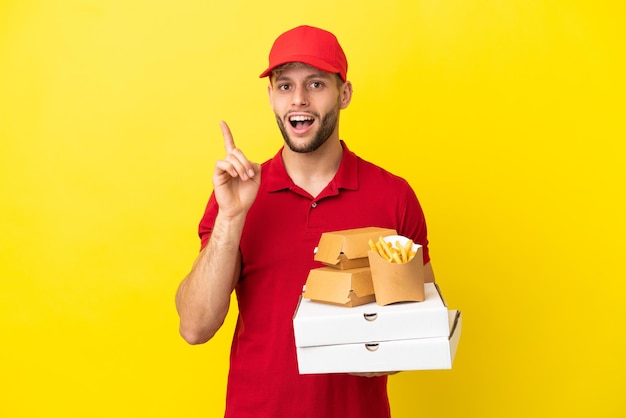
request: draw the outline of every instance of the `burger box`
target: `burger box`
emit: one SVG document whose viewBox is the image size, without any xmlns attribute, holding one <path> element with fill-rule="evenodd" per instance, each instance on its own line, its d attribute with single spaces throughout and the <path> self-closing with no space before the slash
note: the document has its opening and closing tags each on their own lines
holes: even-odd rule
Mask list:
<svg viewBox="0 0 626 418">
<path fill-rule="evenodd" d="M 366 343 L 372 341 L 385 341 L 435 337 L 445 337 L 449 336 L 448 311 L 437 283 L 425 283 L 425 301 L 392 304 L 381 307 L 374 302 L 346 309 L 342 306 L 337 306 L 306 299 L 309 292 L 308 285 L 300 300 L 293 319 L 295 341 L 296 347 L 321 346 L 355 343 Z"/>
<path fill-rule="evenodd" d="M 410 261 L 403 263 L 390 262 L 381 257 L 379 253 L 372 250 L 368 251 L 368 259 L 371 270 L 373 285 L 376 297 L 376 303 L 382 306 L 399 302 L 422 302 L 425 298 L 425 290 L 424 283 L 425 279 L 423 259 L 423 250 L 421 245 L 413 243 L 412 250 L 415 254 Z M 409 240 L 407 237 L 396 235 L 383 236 L 383 240 L 395 246 L 397 241 L 403 248 Z"/>
<path fill-rule="evenodd" d="M 380 236 L 397 235 L 394 229 L 375 227 L 367 227 L 361 228 L 351 229 L 322 233 L 313 259 L 326 265 L 334 267 L 338 269 L 348 269 L 369 266 L 368 253 L 370 249 L 369 240 L 377 241 Z"/>
<path fill-rule="evenodd" d="M 451 369 L 461 334 L 461 311 L 451 310 L 447 312 L 448 320 L 448 334 L 444 336 L 380 341 L 375 339 L 367 342 L 344 344 L 296 347 L 299 370 L 299 374 L 385 372 L 419 370 Z"/>
<path fill-rule="evenodd" d="M 346 307 L 353 307 L 373 302 L 375 299 L 370 267 L 364 267 L 345 270 L 341 270 L 331 267 L 322 267 L 310 270 L 304 289 L 303 297 L 318 302 L 328 303 Z"/>
</svg>

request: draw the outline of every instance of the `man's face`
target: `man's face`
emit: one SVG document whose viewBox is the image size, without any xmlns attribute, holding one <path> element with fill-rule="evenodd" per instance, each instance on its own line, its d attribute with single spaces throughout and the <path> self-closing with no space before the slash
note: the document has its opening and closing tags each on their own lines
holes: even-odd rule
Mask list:
<svg viewBox="0 0 626 418">
<path fill-rule="evenodd" d="M 319 70 L 309 66 L 297 66 L 284 69 L 273 77 L 269 90 L 271 106 L 275 113 L 277 122 L 286 144 L 292 151 L 300 153 L 308 153 L 317 150 L 330 138 L 338 135 L 338 126 L 339 111 L 347 106 L 350 100 L 350 95 L 344 92 L 349 89 L 349 85 L 339 83 L 336 75 Z"/>
</svg>

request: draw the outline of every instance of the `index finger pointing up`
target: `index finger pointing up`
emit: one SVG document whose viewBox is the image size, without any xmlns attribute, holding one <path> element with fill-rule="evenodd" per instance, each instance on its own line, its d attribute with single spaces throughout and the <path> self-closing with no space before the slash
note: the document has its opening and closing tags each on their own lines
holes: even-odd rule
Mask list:
<svg viewBox="0 0 626 418">
<path fill-rule="evenodd" d="M 231 132 L 226 122 L 224 121 L 220 121 L 220 125 L 222 132 L 224 140 L 224 146 L 227 153 L 231 152 L 236 148 L 234 142 Z"/>
</svg>

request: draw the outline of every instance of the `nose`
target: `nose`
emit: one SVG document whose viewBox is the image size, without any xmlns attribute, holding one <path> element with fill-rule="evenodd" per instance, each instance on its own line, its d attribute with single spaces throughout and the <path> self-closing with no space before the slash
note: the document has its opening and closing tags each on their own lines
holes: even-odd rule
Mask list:
<svg viewBox="0 0 626 418">
<path fill-rule="evenodd" d="M 292 104 L 295 106 L 306 106 L 308 103 L 308 98 L 306 90 L 303 86 L 300 86 L 296 88 L 295 87 L 294 92 L 292 98 Z"/>
</svg>

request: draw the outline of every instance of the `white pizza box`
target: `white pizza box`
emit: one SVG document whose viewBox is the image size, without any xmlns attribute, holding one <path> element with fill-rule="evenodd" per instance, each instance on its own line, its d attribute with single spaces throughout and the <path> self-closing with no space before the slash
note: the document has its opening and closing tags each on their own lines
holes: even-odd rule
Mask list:
<svg viewBox="0 0 626 418">
<path fill-rule="evenodd" d="M 380 306 L 374 302 L 350 308 L 312 301 L 305 298 L 301 298 L 293 320 L 296 347 L 318 346 L 376 341 L 405 340 L 418 338 L 445 337 L 449 336 L 448 311 L 437 283 L 425 283 L 425 299 L 421 302 L 406 302 Z"/>
<path fill-rule="evenodd" d="M 297 347 L 297 354 L 299 374 L 354 373 L 385 372 L 419 370 L 451 369 L 458 345 L 461 333 L 461 311 L 451 310 L 448 312 L 449 330 L 449 335 L 441 337 L 410 339 L 390 341 L 374 341 L 367 343 L 342 344 L 321 346 Z"/>
</svg>

